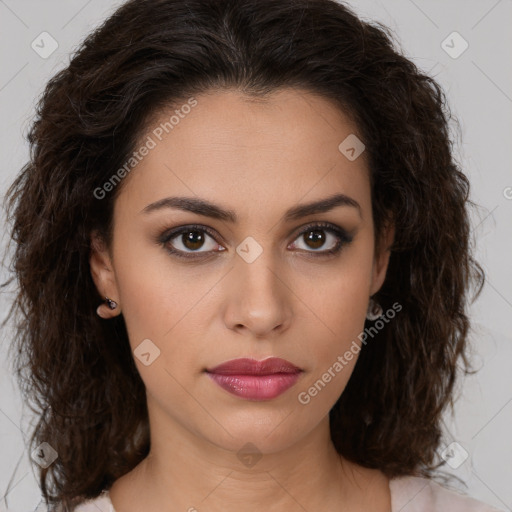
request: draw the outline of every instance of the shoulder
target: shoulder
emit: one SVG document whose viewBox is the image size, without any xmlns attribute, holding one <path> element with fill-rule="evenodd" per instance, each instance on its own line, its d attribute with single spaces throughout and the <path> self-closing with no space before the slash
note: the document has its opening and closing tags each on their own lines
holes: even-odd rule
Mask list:
<svg viewBox="0 0 512 512">
<path fill-rule="evenodd" d="M 436 482 L 422 477 L 406 476 L 394 478 L 390 480 L 390 485 L 392 505 L 392 512 L 400 511 L 403 512 L 500 512 L 498 509 L 453 490 L 444 487 Z"/>
</svg>

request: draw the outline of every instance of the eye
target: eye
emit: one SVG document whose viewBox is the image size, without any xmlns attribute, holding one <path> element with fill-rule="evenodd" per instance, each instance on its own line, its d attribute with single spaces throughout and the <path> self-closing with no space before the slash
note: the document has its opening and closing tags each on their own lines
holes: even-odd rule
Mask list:
<svg viewBox="0 0 512 512">
<path fill-rule="evenodd" d="M 158 242 L 172 255 L 183 259 L 206 258 L 216 252 L 221 252 L 227 250 L 216 241 L 217 236 L 210 228 L 200 225 L 187 225 L 166 232 L 158 238 Z M 300 232 L 293 243 L 289 247 L 293 249 L 298 249 L 302 252 L 311 253 L 318 257 L 333 255 L 341 251 L 342 247 L 352 242 L 353 236 L 334 224 L 326 223 L 315 223 L 307 226 Z"/>
<path fill-rule="evenodd" d="M 226 250 L 216 242 L 213 232 L 204 226 L 199 226 L 192 225 L 185 226 L 167 233 L 160 238 L 160 242 L 170 253 L 179 257 L 188 258 L 194 258 L 194 253 L 202 253 L 199 257 L 203 257 L 205 253 L 216 252 L 214 247 L 220 247 L 217 252 Z"/>
<path fill-rule="evenodd" d="M 348 235 L 344 230 L 330 223 L 317 223 L 306 226 L 298 235 L 299 245 L 296 241 L 292 245 L 301 250 L 312 253 L 319 253 L 319 256 L 323 256 L 335 254 L 341 250 L 343 246 L 351 242 L 353 237 Z"/>
</svg>

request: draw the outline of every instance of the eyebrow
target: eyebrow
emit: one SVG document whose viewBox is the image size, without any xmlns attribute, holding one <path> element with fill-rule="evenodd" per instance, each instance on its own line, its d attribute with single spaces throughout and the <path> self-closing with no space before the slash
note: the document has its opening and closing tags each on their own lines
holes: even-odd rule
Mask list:
<svg viewBox="0 0 512 512">
<path fill-rule="evenodd" d="M 150 204 L 145 207 L 141 213 L 148 213 L 167 208 L 171 208 L 186 211 L 220 220 L 237 223 L 237 215 L 233 210 L 225 209 L 217 205 L 206 200 L 192 197 L 168 197 Z M 336 194 L 326 198 L 313 202 L 295 206 L 286 211 L 283 217 L 284 222 L 296 220 L 314 214 L 326 212 L 340 206 L 346 206 L 354 208 L 358 211 L 360 217 L 362 218 L 361 208 L 358 202 L 349 196 L 342 194 Z"/>
</svg>

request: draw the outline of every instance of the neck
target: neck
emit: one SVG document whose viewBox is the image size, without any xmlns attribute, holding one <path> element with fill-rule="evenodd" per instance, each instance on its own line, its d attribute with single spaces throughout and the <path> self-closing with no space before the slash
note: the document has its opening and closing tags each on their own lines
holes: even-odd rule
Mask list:
<svg viewBox="0 0 512 512">
<path fill-rule="evenodd" d="M 344 510 L 364 510 L 360 504 L 382 503 L 382 486 L 379 487 L 381 495 L 378 499 L 372 497 L 376 492 L 375 483 L 383 484 L 383 475 L 375 470 L 368 470 L 349 462 L 337 453 L 330 437 L 328 416 L 299 442 L 275 451 L 266 446 L 259 452 L 250 454 L 246 442 L 235 442 L 231 450 L 217 445 L 195 434 L 178 423 L 158 422 L 151 426 L 151 452 L 134 470 L 115 481 L 110 494 L 114 509 L 124 512 L 139 510 L 181 510 L 191 512 L 206 510 L 213 512 L 231 512 L 243 510 L 249 512 L 265 510 L 271 512 L 287 511 L 322 510 L 326 512 Z"/>
</svg>

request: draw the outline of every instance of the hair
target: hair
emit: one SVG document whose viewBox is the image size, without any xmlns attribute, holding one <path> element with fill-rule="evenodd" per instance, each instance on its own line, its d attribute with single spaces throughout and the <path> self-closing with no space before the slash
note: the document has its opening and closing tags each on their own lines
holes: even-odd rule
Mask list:
<svg viewBox="0 0 512 512">
<path fill-rule="evenodd" d="M 37 467 L 41 490 L 47 503 L 61 503 L 66 509 L 97 495 L 149 454 L 150 444 L 145 388 L 134 363 L 122 315 L 106 322 L 95 314 L 101 299 L 91 277 L 89 260 L 92 231 L 98 231 L 107 243 L 111 244 L 113 206 L 123 183 L 99 200 L 94 193 L 129 159 L 151 121 L 165 109 L 195 95 L 231 88 L 255 98 L 289 87 L 322 96 L 352 118 L 366 147 L 376 241 L 389 221 L 396 225 L 386 280 L 374 297 L 385 311 L 398 302 L 403 309 L 363 346 L 348 384 L 330 412 L 331 438 L 339 454 L 364 467 L 379 469 L 390 478 L 403 475 L 432 477 L 439 465 L 436 451 L 442 437 L 442 413 L 453 400 L 458 369 L 471 374 L 468 353 L 469 320 L 466 309 L 473 283 L 478 297 L 486 277 L 472 255 L 469 215 L 469 182 L 454 158 L 449 122 L 452 118 L 442 87 L 405 57 L 388 28 L 378 23 L 362 21 L 348 7 L 332 0 L 133 0 L 126 2 L 87 37 L 75 51 L 67 67 L 51 77 L 38 101 L 36 117 L 29 129 L 30 157 L 8 190 L 6 204 L 13 250 L 12 270 L 18 285 L 9 317 L 15 324 L 10 350 L 16 350 L 15 367 L 20 389 L 38 420 L 30 436 L 30 449 L 46 441 L 59 455 L 49 467 Z"/>
</svg>

